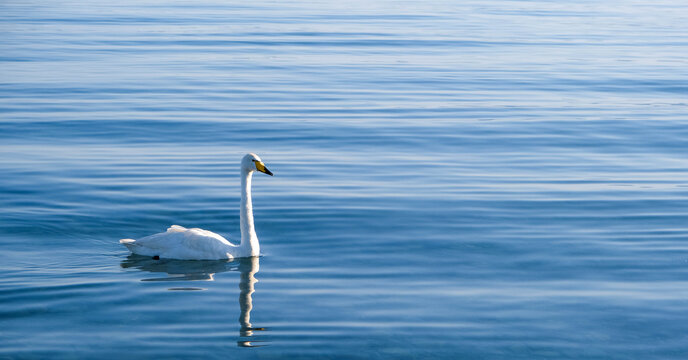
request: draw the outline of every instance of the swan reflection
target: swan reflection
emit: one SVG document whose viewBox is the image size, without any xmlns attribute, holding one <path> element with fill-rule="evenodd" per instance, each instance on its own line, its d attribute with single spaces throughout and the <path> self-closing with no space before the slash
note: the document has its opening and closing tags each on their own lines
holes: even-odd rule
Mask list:
<svg viewBox="0 0 688 360">
<path fill-rule="evenodd" d="M 240 280 L 239 287 L 240 289 L 239 302 L 241 310 L 239 320 L 241 326 L 240 331 L 240 336 L 248 339 L 237 340 L 237 345 L 241 347 L 257 347 L 265 345 L 257 345 L 252 343 L 250 338 L 254 336 L 254 331 L 264 331 L 265 328 L 253 327 L 250 321 L 250 315 L 252 308 L 252 295 L 255 291 L 254 284 L 259 281 L 255 278 L 255 274 L 259 271 L 259 257 L 252 257 L 250 258 L 244 258 L 239 261 Z"/>
<path fill-rule="evenodd" d="M 239 320 L 240 328 L 239 332 L 240 340 L 236 342 L 239 347 L 256 347 L 265 346 L 265 344 L 256 344 L 264 341 L 252 339 L 257 331 L 264 331 L 266 328 L 254 327 L 250 321 L 250 315 L 252 308 L 252 295 L 255 291 L 255 283 L 259 281 L 254 277 L 259 270 L 259 257 L 243 258 L 231 261 L 223 260 L 193 261 L 160 259 L 156 260 L 146 256 L 130 255 L 120 264 L 122 268 L 131 268 L 152 273 L 158 273 L 162 276 L 144 279 L 140 281 L 214 281 L 214 274 L 230 271 L 240 271 L 239 287 L 240 291 L 239 298 L 240 313 Z M 175 287 L 168 290 L 205 290 L 204 288 L 192 287 Z"/>
</svg>

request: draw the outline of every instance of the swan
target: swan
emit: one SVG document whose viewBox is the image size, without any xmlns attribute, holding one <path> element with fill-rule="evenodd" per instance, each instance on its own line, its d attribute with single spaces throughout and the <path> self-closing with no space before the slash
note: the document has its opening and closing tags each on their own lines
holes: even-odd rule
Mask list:
<svg viewBox="0 0 688 360">
<path fill-rule="evenodd" d="M 135 240 L 131 239 L 123 239 L 119 242 L 124 245 L 134 254 L 162 258 L 184 260 L 209 260 L 230 259 L 259 256 L 260 248 L 254 225 L 251 195 L 251 184 L 253 172 L 258 171 L 273 176 L 272 172 L 268 170 L 260 158 L 256 154 L 250 153 L 243 157 L 241 164 L 241 196 L 240 215 L 241 241 L 239 245 L 232 244 L 223 237 L 213 232 L 197 228 L 188 229 L 174 224 L 164 232 L 155 234 Z"/>
</svg>

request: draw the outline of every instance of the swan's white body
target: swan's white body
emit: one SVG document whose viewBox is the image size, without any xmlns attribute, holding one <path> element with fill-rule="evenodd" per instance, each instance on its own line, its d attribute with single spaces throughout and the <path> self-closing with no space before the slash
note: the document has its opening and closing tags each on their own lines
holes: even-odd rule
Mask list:
<svg viewBox="0 0 688 360">
<path fill-rule="evenodd" d="M 240 208 L 241 240 L 239 245 L 232 244 L 222 236 L 206 230 L 195 228 L 189 229 L 176 225 L 171 226 L 166 232 L 154 234 L 137 240 L 129 239 L 123 239 L 119 242 L 126 246 L 132 253 L 147 256 L 157 256 L 161 258 L 188 260 L 199 260 L 230 259 L 244 257 L 260 256 L 260 247 L 254 226 L 251 195 L 251 184 L 253 172 L 258 171 L 272 175 L 257 155 L 251 153 L 243 157 L 241 168 L 241 204 Z"/>
</svg>

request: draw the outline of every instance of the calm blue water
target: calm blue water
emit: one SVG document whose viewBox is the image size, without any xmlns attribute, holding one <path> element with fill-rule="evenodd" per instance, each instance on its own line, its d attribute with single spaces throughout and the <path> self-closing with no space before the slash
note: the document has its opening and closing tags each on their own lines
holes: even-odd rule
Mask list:
<svg viewBox="0 0 688 360">
<path fill-rule="evenodd" d="M 511 359 L 685 359 L 688 352 L 688 6 L 679 2 L 592 1 L 252 2 L 127 0 L 107 3 L 72 1 L 2 1 L 0 14 L 0 358 L 124 358 Z M 264 255 L 257 260 L 188 262 L 132 257 L 117 240 L 153 234 L 173 224 L 209 229 L 236 240 L 239 233 L 239 159 L 249 150 L 259 154 L 276 176 L 254 177 L 255 222 Z"/>
</svg>

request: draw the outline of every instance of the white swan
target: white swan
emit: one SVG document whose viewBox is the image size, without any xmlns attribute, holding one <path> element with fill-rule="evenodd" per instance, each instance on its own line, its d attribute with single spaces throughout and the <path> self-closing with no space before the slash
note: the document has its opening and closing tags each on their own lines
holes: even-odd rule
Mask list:
<svg viewBox="0 0 688 360">
<path fill-rule="evenodd" d="M 260 251 L 259 242 L 254 227 L 251 194 L 251 183 L 253 172 L 258 171 L 269 175 L 273 175 L 265 166 L 261 159 L 252 152 L 243 157 L 241 164 L 241 204 L 240 209 L 241 241 L 239 245 L 232 244 L 221 236 L 212 232 L 198 228 L 188 229 L 174 224 L 165 232 L 152 235 L 137 240 L 129 239 L 123 239 L 119 242 L 124 245 L 134 254 L 163 258 L 185 260 L 202 260 L 229 259 L 245 257 L 259 256 Z"/>
</svg>

